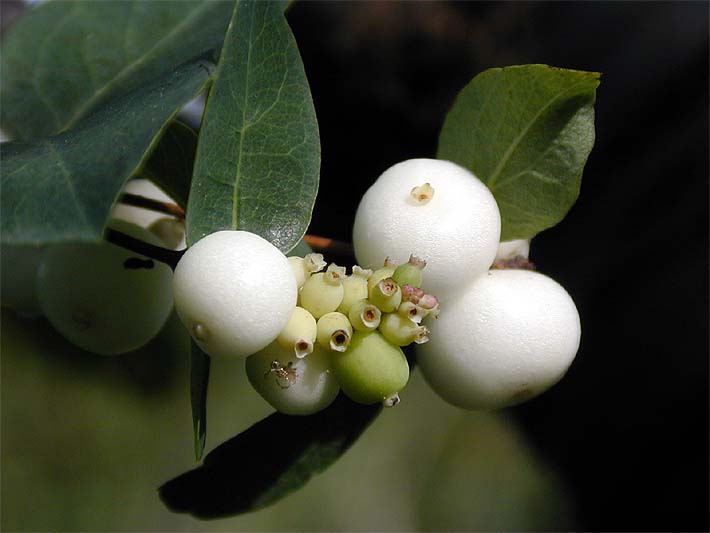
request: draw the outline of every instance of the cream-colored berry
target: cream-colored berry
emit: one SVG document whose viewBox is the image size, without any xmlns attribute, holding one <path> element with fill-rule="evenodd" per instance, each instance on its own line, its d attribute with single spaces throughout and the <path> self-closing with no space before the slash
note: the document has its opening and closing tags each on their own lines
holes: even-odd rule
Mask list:
<svg viewBox="0 0 710 533">
<path fill-rule="evenodd" d="M 447 302 L 438 319 L 430 322 L 431 342 L 417 347 L 417 357 L 423 376 L 439 395 L 452 404 L 469 409 L 494 409 L 522 402 L 542 392 L 560 380 L 572 362 L 579 346 L 581 331 L 578 312 L 568 293 L 555 281 L 539 273 L 525 270 L 492 270 L 474 280 L 456 299 Z"/>
<path fill-rule="evenodd" d="M 297 294 L 296 280 L 286 257 L 273 245 L 258 235 L 244 231 L 219 231 L 203 238 L 188 248 L 175 269 L 173 284 L 176 311 L 201 348 L 210 355 L 224 357 L 245 357 L 260 350 L 276 339 L 287 324 L 296 306 Z M 194 333 L 194 326 L 201 325 L 206 333 L 199 338 Z"/>
<path fill-rule="evenodd" d="M 317 340 L 320 345 L 329 351 L 338 352 L 342 352 L 346 351 L 350 343 L 353 332 L 352 326 L 347 316 L 338 312 L 331 312 L 320 317 L 317 323 Z"/>
<path fill-rule="evenodd" d="M 301 307 L 296 307 L 293 312 L 285 328 L 281 331 L 276 339 L 280 346 L 286 349 L 293 349 L 295 356 L 300 359 L 311 353 L 317 336 L 317 326 L 315 318 L 306 310 Z"/>
<path fill-rule="evenodd" d="M 384 172 L 363 196 L 357 211 L 353 232 L 353 242 L 358 263 L 365 267 L 376 268 L 387 255 L 402 264 L 412 255 L 427 258 L 425 288 L 438 296 L 448 298 L 456 293 L 463 279 L 471 279 L 485 272 L 493 262 L 499 242 L 501 223 L 500 214 L 494 197 L 485 185 L 469 171 L 451 162 L 431 159 L 412 159 L 395 165 Z M 425 194 L 429 201 L 423 202 L 412 196 L 412 189 L 427 185 L 431 187 Z"/>
</svg>

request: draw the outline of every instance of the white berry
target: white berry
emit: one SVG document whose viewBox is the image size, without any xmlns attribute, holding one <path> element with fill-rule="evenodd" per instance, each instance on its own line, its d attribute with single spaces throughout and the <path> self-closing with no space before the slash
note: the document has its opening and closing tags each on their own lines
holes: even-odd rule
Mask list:
<svg viewBox="0 0 710 533">
<path fill-rule="evenodd" d="M 395 165 L 383 173 L 364 195 L 357 210 L 353 233 L 353 241 L 357 260 L 365 268 L 378 268 L 388 256 L 401 264 L 406 263 L 412 255 L 426 259 L 425 285 L 428 291 L 439 296 L 447 296 L 459 289 L 461 279 L 470 279 L 486 271 L 494 260 L 500 237 L 501 220 L 497 204 L 489 189 L 469 171 L 451 162 L 431 159 L 411 159 Z"/>
<path fill-rule="evenodd" d="M 417 355 L 423 375 L 435 391 L 448 402 L 467 409 L 492 409 L 520 403 L 544 391 L 561 379 L 574 359 L 580 342 L 581 328 L 578 312 L 570 296 L 557 282 L 539 273 L 526 270 L 491 270 L 471 283 L 459 297 L 447 303 L 438 318 L 429 323 L 431 341 L 417 347 Z"/>
<path fill-rule="evenodd" d="M 74 344 L 85 350 L 102 355 L 114 355 L 137 349 L 152 339 L 161 329 L 172 310 L 171 272 L 168 266 L 107 242 L 54 245 L 47 247 L 37 273 L 37 295 L 42 311 L 55 329 Z M 160 245 L 158 239 L 144 228 L 121 220 L 110 222 L 111 228 L 154 245 Z"/>
<path fill-rule="evenodd" d="M 272 343 L 263 350 L 247 358 L 246 367 L 248 379 L 257 392 L 270 404 L 280 412 L 295 415 L 307 415 L 320 411 L 332 403 L 339 391 L 339 385 L 330 367 L 330 354 L 316 344 L 312 353 L 301 359 L 297 358 L 292 349 L 283 348 L 277 343 Z"/>
<path fill-rule="evenodd" d="M 175 269 L 173 287 L 177 313 L 199 346 L 209 355 L 221 357 L 246 357 L 262 349 L 274 340 L 285 327 L 295 308 L 297 299 L 297 284 L 287 258 L 273 245 L 258 235 L 244 231 L 219 231 L 203 238 L 188 248 Z"/>
<path fill-rule="evenodd" d="M 498 248 L 495 259 L 496 261 L 501 260 L 509 260 L 518 257 L 523 257 L 528 260 L 530 248 L 530 239 L 518 239 L 514 240 L 500 242 Z"/>
</svg>

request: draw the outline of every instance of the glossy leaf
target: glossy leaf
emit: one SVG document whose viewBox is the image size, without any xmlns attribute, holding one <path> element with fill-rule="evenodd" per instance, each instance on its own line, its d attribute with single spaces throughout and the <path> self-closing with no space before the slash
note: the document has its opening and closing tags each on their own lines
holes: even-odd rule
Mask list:
<svg viewBox="0 0 710 533">
<path fill-rule="evenodd" d="M 191 341 L 191 362 L 190 387 L 191 403 L 194 437 L 194 446 L 196 459 L 200 460 L 203 453 L 206 441 L 207 415 L 206 416 L 207 397 L 211 358 L 201 350 L 194 341 Z"/>
<path fill-rule="evenodd" d="M 169 73 L 179 65 L 219 47 L 224 37 L 233 5 L 230 0 L 170 0 L 152 1 L 138 0 L 66 1 L 45 2 L 30 9 L 4 36 L 1 63 L 0 99 L 3 103 L 0 113 L 1 128 L 15 140 L 45 137 L 70 128 L 102 105 L 152 79 Z"/>
<path fill-rule="evenodd" d="M 222 444 L 207 455 L 202 466 L 181 475 L 159 488 L 160 499 L 173 511 L 189 513 L 200 518 L 217 518 L 252 511 L 266 506 L 303 486 L 313 475 L 325 469 L 338 459 L 361 434 L 381 410 L 381 405 L 365 406 L 354 403 L 341 394 L 332 405 L 323 411 L 309 416 L 294 416 L 275 413 L 254 425 L 244 432 Z"/>
<path fill-rule="evenodd" d="M 280 3 L 237 1 L 216 73 L 216 79 L 210 93 L 201 129 L 187 214 L 188 242 L 193 243 L 203 236 L 222 229 L 242 229 L 261 235 L 285 252 L 292 248 L 304 234 L 309 222 L 318 186 L 320 155 L 318 128 L 310 91 L 296 43 L 283 14 L 284 5 Z"/>
<path fill-rule="evenodd" d="M 141 177 L 146 178 L 154 182 L 182 207 L 186 208 L 190 187 L 195 155 L 197 147 L 197 134 L 187 125 L 177 120 L 173 120 L 167 126 L 154 149 L 150 154 L 145 164 L 138 173 Z"/>
<path fill-rule="evenodd" d="M 438 158 L 453 161 L 467 168 L 488 185 L 497 200 L 502 216 L 502 240 L 529 238 L 561 221 L 578 197 L 583 169 L 594 142 L 594 104 L 600 73 L 559 69 L 543 65 L 524 65 L 488 70 L 478 75 L 461 91 L 446 118 L 439 139 Z"/>
<path fill-rule="evenodd" d="M 204 61 L 191 62 L 160 78 L 147 83 L 98 110 L 72 130 L 43 140 L 2 144 L 2 160 L 0 229 L 3 242 L 15 244 L 37 244 L 64 241 L 86 241 L 99 240 L 112 205 L 124 183 L 139 167 L 144 156 L 172 116 L 188 101 L 201 91 L 209 78 L 207 66 Z"/>
</svg>

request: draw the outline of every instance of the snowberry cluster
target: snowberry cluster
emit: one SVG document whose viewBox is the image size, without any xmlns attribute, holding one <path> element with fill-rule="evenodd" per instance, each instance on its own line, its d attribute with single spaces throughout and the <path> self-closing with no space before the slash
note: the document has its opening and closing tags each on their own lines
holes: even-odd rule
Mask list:
<svg viewBox="0 0 710 533">
<path fill-rule="evenodd" d="M 399 393 L 409 380 L 409 366 L 401 348 L 412 343 L 422 344 L 428 341 L 429 329 L 421 323 L 426 316 L 435 317 L 439 311 L 438 299 L 422 290 L 422 271 L 426 262 L 414 257 L 401 266 L 387 259 L 382 267 L 374 271 L 354 265 L 350 275 L 346 275 L 346 268 L 333 264 L 327 265 L 321 254 L 312 253 L 305 256 L 289 258 L 299 289 L 297 306 L 288 322 L 272 344 L 247 359 L 246 367 L 250 382 L 261 395 L 280 411 L 293 414 L 308 414 L 324 408 L 332 402 L 340 389 L 355 402 L 367 404 L 381 402 L 388 407 L 399 403 Z"/>
<path fill-rule="evenodd" d="M 568 293 L 553 280 L 529 269 L 531 265 L 527 259 L 529 240 L 499 243 L 501 220 L 496 201 L 486 186 L 467 170 L 451 162 L 428 159 L 413 159 L 398 164 L 385 171 L 365 194 L 358 208 L 353 235 L 356 257 L 364 267 L 381 260 L 387 249 L 398 259 L 408 253 L 427 257 L 432 286 L 443 302 L 440 318 L 430 325 L 432 342 L 417 347 L 417 359 L 426 380 L 440 396 L 454 405 L 471 409 L 499 408 L 529 399 L 550 387 L 563 376 L 577 352 L 581 330 L 578 312 Z"/>
</svg>

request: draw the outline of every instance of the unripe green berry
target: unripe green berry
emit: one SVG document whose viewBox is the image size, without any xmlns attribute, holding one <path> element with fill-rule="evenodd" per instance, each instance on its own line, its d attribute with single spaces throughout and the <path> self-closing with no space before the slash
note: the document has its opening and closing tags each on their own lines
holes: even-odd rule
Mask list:
<svg viewBox="0 0 710 533">
<path fill-rule="evenodd" d="M 410 301 L 403 301 L 397 309 L 397 313 L 407 319 L 417 324 L 419 324 L 423 318 L 428 312 L 418 305 Z"/>
<path fill-rule="evenodd" d="M 332 354 L 331 363 L 333 370 L 343 392 L 354 401 L 365 404 L 384 402 L 399 392 L 406 386 L 409 376 L 409 367 L 406 359 L 401 349 L 391 344 L 378 331 L 366 332 L 355 331 L 349 349 L 343 353 Z"/>
<path fill-rule="evenodd" d="M 354 329 L 361 331 L 373 331 L 379 326 L 381 319 L 381 311 L 367 300 L 363 299 L 353 304 L 350 309 L 348 317 Z"/>
<path fill-rule="evenodd" d="M 344 352 L 349 346 L 353 332 L 353 330 L 348 317 L 341 313 L 337 312 L 331 312 L 320 317 L 317 323 L 317 340 L 320 345 L 328 350 L 335 352 Z"/>
<path fill-rule="evenodd" d="M 289 256 L 288 261 L 292 269 L 297 282 L 298 289 L 301 289 L 305 282 L 312 274 L 325 268 L 326 264 L 323 258 L 322 254 L 308 253 L 303 257 L 295 256 Z"/>
<path fill-rule="evenodd" d="M 402 298 L 402 294 L 399 285 L 391 278 L 386 278 L 375 285 L 370 293 L 369 298 L 370 302 L 378 307 L 382 312 L 387 313 L 395 311 L 400 305 Z"/>
<path fill-rule="evenodd" d="M 291 350 L 283 348 L 275 342 L 246 359 L 246 370 L 249 381 L 258 393 L 270 404 L 280 412 L 293 415 L 307 415 L 320 411 L 332 403 L 339 391 L 339 386 L 330 366 L 330 355 L 317 344 L 307 358 L 298 359 Z"/>
<path fill-rule="evenodd" d="M 406 263 L 397 267 L 392 276 L 395 281 L 401 286 L 407 284 L 413 287 L 420 287 L 422 283 L 422 269 L 426 266 L 426 262 L 411 255 L 409 261 Z"/>
<path fill-rule="evenodd" d="M 428 341 L 429 330 L 424 326 L 419 325 L 398 313 L 388 313 L 383 316 L 380 324 L 379 329 L 383 336 L 390 342 L 398 346 L 406 346 L 414 342 L 418 344 L 422 344 Z"/>
<path fill-rule="evenodd" d="M 342 313 L 347 314 L 354 303 L 368 297 L 368 278 L 372 275 L 372 271 L 361 268 L 355 264 L 352 274 L 344 279 L 343 284 L 344 294 L 343 299 L 337 310 Z"/>
<path fill-rule="evenodd" d="M 312 352 L 317 333 L 317 326 L 315 318 L 306 310 L 301 307 L 296 307 L 286 326 L 280 333 L 276 340 L 280 346 L 286 349 L 292 349 L 297 358 L 303 358 Z"/>
<path fill-rule="evenodd" d="M 377 283 L 386 278 L 392 277 L 397 267 L 397 262 L 390 259 L 386 257 L 384 264 L 384 266 L 374 271 L 368 279 L 368 291 L 371 291 Z"/>
<path fill-rule="evenodd" d="M 344 275 L 344 267 L 340 267 L 330 268 L 335 266 L 330 265 L 327 271 L 314 274 L 306 280 L 300 292 L 300 305 L 307 310 L 317 319 L 329 312 L 335 311 L 342 302 L 344 293 L 342 282 Z"/>
</svg>

